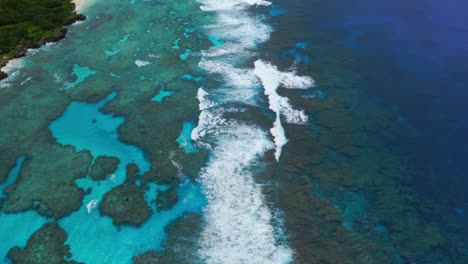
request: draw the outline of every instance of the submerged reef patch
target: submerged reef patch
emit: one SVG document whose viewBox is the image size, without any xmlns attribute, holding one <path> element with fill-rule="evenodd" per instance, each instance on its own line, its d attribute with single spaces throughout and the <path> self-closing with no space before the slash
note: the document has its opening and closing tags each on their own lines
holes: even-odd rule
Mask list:
<svg viewBox="0 0 468 264">
<path fill-rule="evenodd" d="M 5 209 L 6 213 L 13 213 L 25 211 L 31 209 L 35 210 L 40 214 L 47 217 L 60 218 L 67 215 L 76 210 L 80 207 L 84 196 L 84 190 L 78 187 L 74 182 L 76 179 L 85 177 L 92 158 L 88 151 L 84 151 L 76 152 L 73 147 L 69 146 L 64 147 L 54 143 L 48 144 L 41 144 L 40 148 L 36 148 L 28 155 L 29 159 L 25 161 L 17 181 L 12 185 L 6 188 L 5 192 L 7 196 L 7 205 Z"/>
<path fill-rule="evenodd" d="M 97 157 L 92 166 L 89 175 L 93 180 L 103 180 L 107 178 L 114 172 L 115 172 L 120 161 L 118 158 L 106 156 L 101 156 Z"/>
<path fill-rule="evenodd" d="M 164 243 L 165 252 L 148 251 L 142 254 L 135 256 L 132 261 L 133 264 L 146 264 L 169 263 L 179 263 L 183 264 L 187 263 L 201 263 L 196 253 L 197 241 L 199 237 L 201 229 L 202 219 L 200 215 L 195 213 L 186 213 L 175 220 L 164 229 L 168 235 L 168 240 Z"/>
<path fill-rule="evenodd" d="M 149 219 L 152 213 L 151 209 L 146 202 L 144 196 L 144 192 L 137 186 L 135 184 L 125 183 L 114 188 L 103 196 L 103 200 L 99 208 L 104 215 L 112 216 L 113 224 L 118 226 L 123 225 L 128 225 L 139 226 Z"/>
<path fill-rule="evenodd" d="M 156 206 L 158 210 L 168 210 L 172 208 L 178 201 L 178 195 L 177 191 L 173 188 L 174 189 L 163 190 L 158 192 L 156 200 Z"/>
<path fill-rule="evenodd" d="M 64 264 L 66 263 L 77 264 L 77 262 L 70 260 L 66 260 L 71 258 L 71 255 L 69 246 L 64 244 L 67 238 L 66 232 L 55 222 L 51 222 L 44 225 L 29 238 L 27 245 L 24 249 L 17 247 L 12 248 L 8 253 L 8 255 L 14 263 L 23 264 L 29 263 L 40 264 L 60 263 Z"/>
</svg>

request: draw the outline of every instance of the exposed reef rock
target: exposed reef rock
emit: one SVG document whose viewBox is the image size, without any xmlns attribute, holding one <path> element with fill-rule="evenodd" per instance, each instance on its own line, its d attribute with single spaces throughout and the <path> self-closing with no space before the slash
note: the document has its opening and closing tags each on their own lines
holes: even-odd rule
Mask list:
<svg viewBox="0 0 468 264">
<path fill-rule="evenodd" d="M 158 192 L 156 201 L 156 205 L 158 210 L 168 210 L 174 206 L 177 203 L 178 199 L 178 195 L 177 191 L 173 188 L 172 188 L 165 191 L 162 191 Z"/>
<path fill-rule="evenodd" d="M 109 175 L 115 172 L 120 161 L 118 158 L 105 156 L 99 156 L 95 161 L 91 168 L 91 171 L 89 176 L 94 180 L 102 180 L 106 179 Z"/>
<path fill-rule="evenodd" d="M 66 232 L 55 222 L 51 222 L 44 225 L 29 238 L 27 245 L 24 249 L 17 247 L 12 248 L 8 253 L 8 255 L 14 263 L 21 264 L 63 264 L 67 263 L 76 264 L 77 262 L 68 260 L 71 256 L 69 245 L 64 245 L 67 238 Z"/>
<path fill-rule="evenodd" d="M 113 223 L 118 226 L 123 225 L 129 225 L 138 226 L 142 224 L 147 220 L 148 220 L 152 212 L 144 198 L 144 192 L 134 184 L 129 183 L 125 183 L 114 188 L 104 195 L 103 199 L 100 205 L 100 211 L 105 215 L 112 217 Z"/>
<path fill-rule="evenodd" d="M 84 190 L 78 187 L 74 182 L 77 179 L 86 176 L 89 165 L 92 158 L 89 152 L 85 151 L 76 152 L 73 147 L 69 146 L 64 147 L 52 142 L 51 144 L 43 144 L 28 155 L 30 159 L 24 162 L 21 172 L 16 182 L 12 185 L 6 188 L 5 192 L 8 196 L 5 211 L 9 213 L 15 213 L 33 209 L 43 216 L 56 218 L 60 218 L 69 214 L 78 209 L 81 205 L 84 194 Z"/>
</svg>

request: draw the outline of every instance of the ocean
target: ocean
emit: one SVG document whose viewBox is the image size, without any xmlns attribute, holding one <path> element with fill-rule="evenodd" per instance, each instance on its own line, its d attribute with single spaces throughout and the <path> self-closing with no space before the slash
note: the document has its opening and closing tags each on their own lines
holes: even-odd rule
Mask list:
<svg viewBox="0 0 468 264">
<path fill-rule="evenodd" d="M 460 0 L 440 2 L 417 0 L 410 3 L 399 1 L 338 0 L 322 1 L 205 0 L 193 1 L 94 0 L 79 9 L 88 19 L 70 26 L 66 39 L 29 52 L 29 56 L 11 61 L 4 70 L 11 76 L 0 82 L 0 240 L 0 263 L 53 263 L 56 259 L 67 262 L 111 263 L 468 263 L 468 201 L 466 176 L 468 151 L 467 91 L 468 28 L 464 14 L 468 5 Z"/>
</svg>

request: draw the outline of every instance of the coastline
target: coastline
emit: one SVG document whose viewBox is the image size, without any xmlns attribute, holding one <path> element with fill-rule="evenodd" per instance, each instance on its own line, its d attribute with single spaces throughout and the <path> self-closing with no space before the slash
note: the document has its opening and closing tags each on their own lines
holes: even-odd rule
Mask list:
<svg viewBox="0 0 468 264">
<path fill-rule="evenodd" d="M 6 55 L 1 55 L 0 60 L 0 81 L 7 78 L 8 76 L 7 72 L 4 71 L 4 69 L 8 64 L 11 60 L 24 57 L 28 54 L 28 50 L 32 49 L 36 49 L 41 47 L 48 43 L 57 42 L 65 38 L 68 31 L 66 27 L 71 25 L 78 21 L 84 21 L 87 16 L 77 13 L 83 10 L 89 5 L 90 1 L 88 0 L 72 0 L 75 6 L 75 9 L 72 14 L 71 17 L 63 21 L 62 27 L 55 30 L 53 36 L 49 37 L 44 37 L 36 42 L 18 45 L 15 50 L 13 56 Z"/>
</svg>

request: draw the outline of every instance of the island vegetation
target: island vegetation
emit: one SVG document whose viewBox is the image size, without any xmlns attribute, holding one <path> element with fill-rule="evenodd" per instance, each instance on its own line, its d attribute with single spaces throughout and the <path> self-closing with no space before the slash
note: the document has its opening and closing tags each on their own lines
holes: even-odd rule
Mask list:
<svg viewBox="0 0 468 264">
<path fill-rule="evenodd" d="M 61 39 L 65 37 L 67 31 L 64 26 L 69 25 L 78 20 L 84 20 L 85 16 L 75 13 L 75 5 L 72 0 L 0 0 L 0 67 L 3 67 L 10 59 L 24 56 L 29 48 L 37 48 L 48 42 L 53 42 Z M 0 73 L 0 80 L 6 77 L 6 73 Z"/>
</svg>

